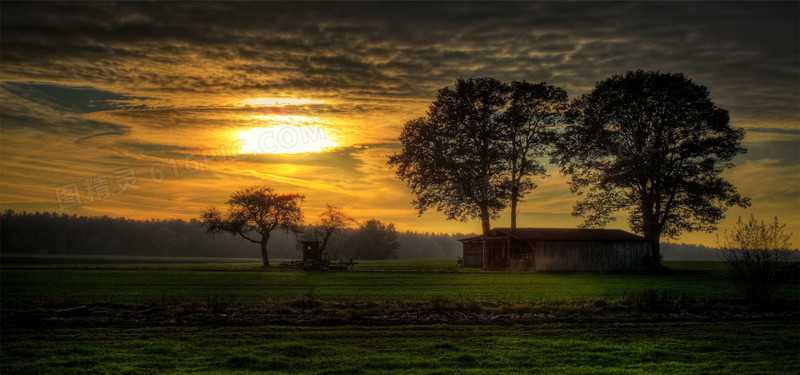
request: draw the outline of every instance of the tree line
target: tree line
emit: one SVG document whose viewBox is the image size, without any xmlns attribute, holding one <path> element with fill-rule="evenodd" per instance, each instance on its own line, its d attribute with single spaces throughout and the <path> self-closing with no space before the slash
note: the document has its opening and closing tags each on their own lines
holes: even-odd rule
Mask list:
<svg viewBox="0 0 800 375">
<path fill-rule="evenodd" d="M 200 221 L 175 219 L 159 220 L 135 220 L 105 216 L 83 216 L 44 212 L 27 213 L 7 210 L 0 217 L 0 248 L 3 254 L 104 255 L 194 257 L 251 258 L 257 255 L 257 247 L 241 238 L 229 235 L 208 236 Z M 465 236 L 459 235 L 395 231 L 393 226 L 374 220 L 352 228 L 346 228 L 330 242 L 327 252 L 329 258 L 380 259 L 454 259 L 462 253 L 460 243 L 454 240 Z M 274 257 L 282 259 L 299 259 L 301 255 L 295 235 L 275 234 L 272 239 L 271 250 Z M 314 227 L 303 227 L 306 232 L 313 232 Z"/>
<path fill-rule="evenodd" d="M 571 214 L 584 218 L 583 227 L 604 227 L 620 212 L 627 213 L 630 228 L 652 242 L 651 267 L 660 267 L 660 243 L 661 237 L 676 238 L 683 232 L 714 230 L 729 206 L 750 206 L 749 199 L 738 194 L 734 186 L 720 176 L 730 166 L 732 158 L 747 151 L 740 146 L 745 130 L 730 127 L 728 112 L 711 102 L 709 90 L 679 73 L 647 72 L 639 70 L 612 76 L 598 83 L 592 91 L 570 101 L 563 89 L 544 83 L 502 82 L 490 77 L 458 79 L 452 87 L 442 88 L 424 116 L 407 122 L 400 135 L 401 151 L 390 156 L 388 162 L 416 196 L 413 202 L 420 214 L 435 208 L 451 220 L 479 219 L 485 235 L 502 210 L 510 207 L 511 227 L 516 227 L 517 204 L 547 176 L 547 161 L 557 166 L 562 174 L 569 177 L 570 189 L 579 197 Z"/>
<path fill-rule="evenodd" d="M 0 216 L 0 248 L 3 254 L 103 255 L 199 257 L 252 258 L 256 253 L 256 247 L 235 236 L 208 236 L 197 219 L 186 221 L 179 219 L 142 221 L 104 216 L 82 216 L 44 212 L 31 213 L 8 210 Z M 475 234 L 418 233 L 412 231 L 396 232 L 398 247 L 389 246 L 394 251 L 374 252 L 368 242 L 356 236 L 357 228 L 347 228 L 339 235 L 332 237 L 327 247 L 328 258 L 335 259 L 455 259 L 462 253 L 461 244 L 455 240 Z M 719 249 L 702 245 L 662 243 L 663 260 L 722 260 Z M 294 259 L 301 257 L 294 235 L 276 235 L 272 245 L 275 258 Z"/>
</svg>

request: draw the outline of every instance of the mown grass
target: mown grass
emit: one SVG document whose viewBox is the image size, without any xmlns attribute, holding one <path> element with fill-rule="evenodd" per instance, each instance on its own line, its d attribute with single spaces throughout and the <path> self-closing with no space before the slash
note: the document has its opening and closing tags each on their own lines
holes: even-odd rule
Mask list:
<svg viewBox="0 0 800 375">
<path fill-rule="evenodd" d="M 52 304 L 80 304 L 99 303 L 120 304 L 205 302 L 210 298 L 224 297 L 226 302 L 243 304 L 284 301 L 308 294 L 323 302 L 367 302 L 428 301 L 436 298 L 454 300 L 498 300 L 529 303 L 574 300 L 612 299 L 649 290 L 666 290 L 698 298 L 736 298 L 737 292 L 723 264 L 711 262 L 670 262 L 666 265 L 674 271 L 657 274 L 629 273 L 548 273 L 483 271 L 456 268 L 453 261 L 393 261 L 389 262 L 363 262 L 352 272 L 306 272 L 273 268 L 266 270 L 255 264 L 116 264 L 30 265 L 4 264 L 0 274 L 3 302 L 38 302 Z M 786 283 L 778 297 L 794 300 L 800 292 L 800 286 L 796 283 Z"/>
<path fill-rule="evenodd" d="M 3 374 L 26 373 L 50 374 L 97 373 L 131 374 L 152 373 L 285 373 L 310 374 L 531 374 L 637 374 L 654 373 L 665 374 L 694 373 L 717 374 L 786 374 L 800 371 L 797 356 L 800 324 L 793 322 L 718 322 L 713 324 L 684 322 L 656 323 L 496 325 L 454 325 L 363 327 L 352 326 L 320 327 L 265 326 L 259 327 L 186 327 L 17 329 L 4 331 L 0 355 L 3 359 L 0 369 Z"/>
</svg>

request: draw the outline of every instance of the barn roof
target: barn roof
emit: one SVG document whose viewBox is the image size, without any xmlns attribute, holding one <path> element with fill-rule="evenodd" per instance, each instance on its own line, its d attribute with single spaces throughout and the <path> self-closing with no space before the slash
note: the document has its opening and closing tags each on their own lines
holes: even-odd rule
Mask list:
<svg viewBox="0 0 800 375">
<path fill-rule="evenodd" d="M 647 241 L 644 237 L 633 234 L 622 230 L 614 229 L 585 229 L 563 228 L 496 228 L 491 230 L 488 239 L 512 237 L 524 241 Z M 479 241 L 484 239 L 483 235 L 462 239 L 461 242 Z"/>
</svg>

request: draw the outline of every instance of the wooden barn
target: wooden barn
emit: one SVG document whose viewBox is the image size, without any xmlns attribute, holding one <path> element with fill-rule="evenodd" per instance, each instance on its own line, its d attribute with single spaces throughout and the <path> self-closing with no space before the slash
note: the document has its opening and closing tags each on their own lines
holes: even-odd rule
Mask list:
<svg viewBox="0 0 800 375">
<path fill-rule="evenodd" d="M 639 270 L 645 268 L 651 251 L 651 244 L 643 237 L 621 230 L 596 229 L 542 228 L 494 228 L 487 237 L 482 235 L 460 240 L 463 245 L 463 256 L 462 261 L 464 266 L 491 269 L 527 269 L 541 271 L 593 270 Z"/>
</svg>

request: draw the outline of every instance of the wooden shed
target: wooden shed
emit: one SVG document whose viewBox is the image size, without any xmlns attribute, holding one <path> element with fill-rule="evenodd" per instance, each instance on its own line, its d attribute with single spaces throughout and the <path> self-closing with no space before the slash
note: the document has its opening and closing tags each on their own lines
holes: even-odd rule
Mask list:
<svg viewBox="0 0 800 375">
<path fill-rule="evenodd" d="M 496 228 L 491 230 L 488 236 L 482 235 L 461 240 L 463 247 L 463 266 L 490 269 L 528 269 L 540 271 L 595 270 L 640 270 L 646 267 L 652 246 L 646 238 L 621 230 L 593 229 L 547 228 Z"/>
<path fill-rule="evenodd" d="M 320 245 L 320 241 L 301 241 L 302 247 L 303 257 L 303 261 L 309 261 L 314 260 L 318 261 L 322 259 L 322 254 L 319 249 Z"/>
</svg>

